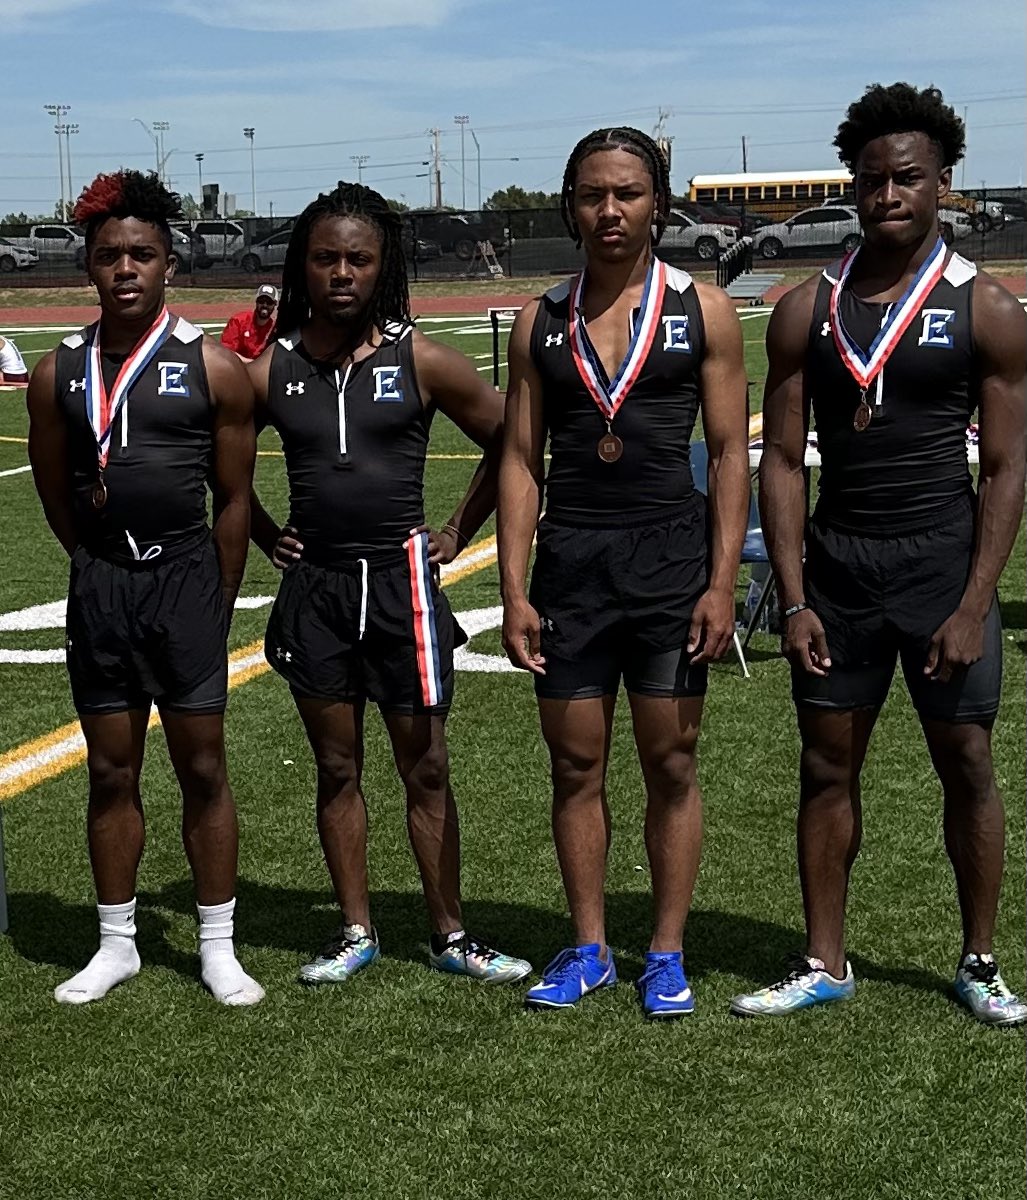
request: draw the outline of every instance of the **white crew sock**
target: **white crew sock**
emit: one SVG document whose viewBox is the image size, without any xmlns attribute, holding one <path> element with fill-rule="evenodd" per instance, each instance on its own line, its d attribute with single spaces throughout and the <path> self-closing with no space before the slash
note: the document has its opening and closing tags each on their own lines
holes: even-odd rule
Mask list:
<svg viewBox="0 0 1027 1200">
<path fill-rule="evenodd" d="M 245 972 L 236 958 L 233 943 L 233 915 L 236 902 L 234 898 L 224 903 L 210 906 L 197 905 L 200 922 L 199 935 L 200 945 L 201 977 L 204 983 L 218 1001 L 229 1006 L 255 1005 L 265 997 L 264 989 Z"/>
<path fill-rule="evenodd" d="M 103 998 L 111 988 L 135 976 L 140 968 L 140 960 L 135 944 L 135 920 L 136 901 L 134 897 L 131 901 L 114 905 L 97 904 L 100 927 L 100 946 L 85 968 L 55 989 L 55 999 L 60 1003 L 83 1004 Z"/>
</svg>

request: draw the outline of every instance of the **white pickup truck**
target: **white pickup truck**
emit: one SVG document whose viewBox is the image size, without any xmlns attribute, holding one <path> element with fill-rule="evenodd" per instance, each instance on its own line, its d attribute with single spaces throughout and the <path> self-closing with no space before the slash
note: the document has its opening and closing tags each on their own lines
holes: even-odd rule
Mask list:
<svg viewBox="0 0 1027 1200">
<path fill-rule="evenodd" d="M 66 261 L 83 270 L 85 266 L 85 243 L 83 234 L 71 226 L 55 223 L 48 223 L 19 227 L 3 234 L 6 240 L 14 246 L 29 250 L 35 250 L 40 263 Z"/>
</svg>

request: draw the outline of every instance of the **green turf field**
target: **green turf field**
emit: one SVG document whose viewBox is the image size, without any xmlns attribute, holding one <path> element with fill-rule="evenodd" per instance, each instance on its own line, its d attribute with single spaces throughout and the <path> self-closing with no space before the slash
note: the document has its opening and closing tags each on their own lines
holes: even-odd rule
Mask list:
<svg viewBox="0 0 1027 1200">
<path fill-rule="evenodd" d="M 699 1007 L 687 1022 L 656 1028 L 643 1024 L 632 989 L 647 941 L 649 883 L 642 837 L 642 785 L 626 721 L 615 732 L 609 788 L 616 829 L 609 867 L 609 934 L 624 983 L 569 1013 L 525 1014 L 521 988 L 492 990 L 425 969 L 426 922 L 406 838 L 402 800 L 380 722 L 369 717 L 365 788 L 370 809 L 373 907 L 384 959 L 343 989 L 309 992 L 294 984 L 295 969 L 336 923 L 313 821 L 314 770 L 289 694 L 279 678 L 264 672 L 233 690 L 228 713 L 229 764 L 242 822 L 237 938 L 242 960 L 269 993 L 256 1010 L 222 1010 L 199 986 L 191 887 L 179 837 L 179 801 L 159 729 L 152 731 L 143 785 L 149 840 L 139 882 L 141 975 L 99 1004 L 71 1010 L 53 1002 L 52 987 L 84 965 L 95 945 L 96 917 L 84 833 L 85 768 L 76 766 L 7 796 L 3 810 L 12 929 L 0 942 L 0 1196 L 3 1200 L 282 1197 L 676 1197 L 798 1200 L 810 1196 L 1011 1200 L 1024 1195 L 1024 1033 L 981 1029 L 952 1004 L 947 988 L 960 942 L 954 887 L 942 844 L 939 795 L 908 699 L 896 685 L 878 727 L 864 776 L 865 842 L 852 884 L 849 947 L 860 988 L 853 1003 L 763 1024 L 730 1018 L 727 999 L 778 974 L 784 953 L 801 947 L 801 908 L 794 856 L 797 744 L 786 670 L 772 638 L 756 636 L 747 683 L 732 660 L 713 670 L 701 748 L 707 840 L 685 952 Z M 489 671 L 461 671 L 450 725 L 454 783 L 462 814 L 467 924 L 540 967 L 568 940 L 568 922 L 549 831 L 548 774 L 528 678 L 500 670 L 498 630 L 491 627 L 472 640 Z M 11 651 L 59 652 L 63 633 L 52 609 L 16 619 L 10 613 L 64 599 L 67 564 L 44 524 L 28 473 L 11 473 L 27 463 L 23 393 L 0 393 L 0 502 L 4 514 L 0 590 L 0 786 L 24 745 L 74 721 L 62 662 L 11 662 Z M 997 947 L 1008 983 L 1025 987 L 1025 554 L 1022 534 L 1000 589 L 1006 628 L 1004 707 L 994 740 L 1000 784 L 1007 800 L 1008 853 Z M 443 418 L 436 421 L 427 473 L 428 518 L 445 521 L 473 466 L 469 444 Z M 242 651 L 261 637 L 276 574 L 254 549 L 241 594 L 258 605 L 236 613 L 231 648 Z M 449 588 L 458 614 L 497 606 L 497 571 L 489 562 Z M 486 322 L 464 318 L 423 325 L 492 369 Z M 256 486 L 277 516 L 285 517 L 284 467 L 271 434 L 262 436 Z M 744 314 L 749 379 L 763 381 L 765 313 Z M 16 336 L 31 366 L 59 336 L 53 330 Z"/>
</svg>

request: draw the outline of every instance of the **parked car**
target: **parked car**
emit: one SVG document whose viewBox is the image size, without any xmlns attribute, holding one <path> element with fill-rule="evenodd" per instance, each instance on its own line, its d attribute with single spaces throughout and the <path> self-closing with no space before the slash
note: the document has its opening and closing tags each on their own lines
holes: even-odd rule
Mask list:
<svg viewBox="0 0 1027 1200">
<path fill-rule="evenodd" d="M 949 244 L 970 236 L 974 231 L 974 217 L 968 212 L 961 208 L 950 208 L 943 203 L 939 210 L 939 230 L 944 241 Z"/>
<path fill-rule="evenodd" d="M 672 209 L 669 214 L 668 223 L 659 244 L 658 251 L 661 258 L 678 255 L 693 254 L 703 261 L 714 261 L 737 240 L 738 230 L 727 225 L 699 223 L 679 209 Z"/>
<path fill-rule="evenodd" d="M 474 256 L 478 242 L 490 241 L 496 253 L 502 253 L 506 247 L 506 235 L 500 221 L 489 219 L 488 214 L 481 214 L 481 219 L 477 219 L 477 214 L 464 214 L 433 210 L 412 210 L 404 215 L 404 221 L 409 223 L 417 238 L 437 242 L 444 253 L 453 253 L 462 260 L 469 260 Z"/>
<path fill-rule="evenodd" d="M 817 208 L 803 210 L 787 221 L 769 225 L 759 229 L 753 234 L 754 252 L 765 259 L 775 259 L 795 251 L 839 248 L 846 254 L 860 244 L 862 237 L 856 210 L 850 206 L 823 205 Z"/>
<path fill-rule="evenodd" d="M 202 248 L 202 239 L 195 241 L 190 236 L 179 229 L 171 229 L 172 241 L 171 251 L 177 259 L 179 270 L 185 273 L 190 272 L 194 267 L 203 265 L 198 247 Z"/>
<path fill-rule="evenodd" d="M 286 252 L 293 228 L 289 226 L 279 230 L 263 240 L 236 249 L 231 256 L 231 261 L 246 271 L 252 273 L 260 272 L 272 267 L 280 267 L 284 264 Z"/>
<path fill-rule="evenodd" d="M 57 262 L 66 261 L 81 269 L 85 269 L 85 243 L 83 233 L 72 226 L 54 223 L 45 223 L 20 227 L 26 230 L 25 234 L 10 232 L 3 236 L 14 246 L 23 249 L 36 251 L 39 262 Z"/>
<path fill-rule="evenodd" d="M 197 240 L 201 240 L 207 259 L 212 260 L 230 260 L 235 251 L 243 247 L 246 241 L 246 234 L 242 225 L 233 220 L 204 218 L 193 222 L 176 223 L 175 227 L 193 238 L 194 252 Z M 197 265 L 209 265 L 208 261 Z"/>
<path fill-rule="evenodd" d="M 697 222 L 703 224 L 725 225 L 739 231 L 741 224 L 740 216 L 734 214 L 728 215 L 714 212 L 712 207 L 688 200 L 675 201 L 673 211 L 680 212 Z"/>
<path fill-rule="evenodd" d="M 25 248 L 16 245 L 4 237 L 0 237 L 0 272 L 9 273 L 19 269 L 26 269 L 34 267 L 38 264 L 38 251 Z"/>
<path fill-rule="evenodd" d="M 1022 221 L 1027 220 L 1027 200 L 1021 196 L 1016 197 L 1004 196 L 999 202 L 1003 210 L 1003 222 L 1014 221 Z"/>
</svg>

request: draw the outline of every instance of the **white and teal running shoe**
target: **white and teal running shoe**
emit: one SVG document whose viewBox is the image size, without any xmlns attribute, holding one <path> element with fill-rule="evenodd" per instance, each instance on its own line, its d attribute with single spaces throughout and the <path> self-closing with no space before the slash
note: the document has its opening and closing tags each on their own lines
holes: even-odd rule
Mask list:
<svg viewBox="0 0 1027 1200">
<path fill-rule="evenodd" d="M 845 978 L 839 979 L 827 973 L 823 960 L 797 955 L 791 962 L 789 971 L 780 981 L 750 994 L 737 995 L 730 1001 L 730 1011 L 737 1016 L 779 1016 L 820 1004 L 851 999 L 855 992 L 855 982 L 851 966 L 847 961 Z"/>
<path fill-rule="evenodd" d="M 990 954 L 979 955 L 971 953 L 964 956 L 957 971 L 954 983 L 954 990 L 958 999 L 981 1023 L 1003 1027 L 1018 1025 L 1027 1021 L 1027 1005 L 1011 992 L 1000 975 L 994 957 Z"/>
<path fill-rule="evenodd" d="M 344 982 L 357 972 L 372 964 L 379 956 L 379 947 L 376 933 L 373 929 L 369 932 L 363 925 L 354 924 L 343 927 L 339 934 L 329 941 L 316 958 L 299 969 L 299 981 L 309 985 L 318 985 Z"/>
<path fill-rule="evenodd" d="M 456 937 L 450 935 L 449 941 L 433 933 L 429 950 L 429 963 L 433 968 L 442 972 L 469 976 L 487 983 L 497 984 L 517 982 L 531 973 L 532 967 L 528 961 L 504 954 L 489 946 L 480 939 L 465 932 Z"/>
</svg>

